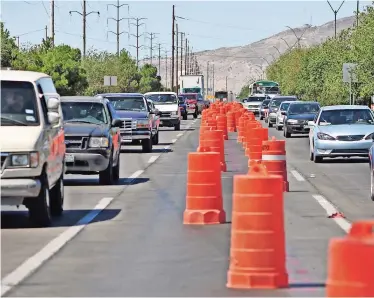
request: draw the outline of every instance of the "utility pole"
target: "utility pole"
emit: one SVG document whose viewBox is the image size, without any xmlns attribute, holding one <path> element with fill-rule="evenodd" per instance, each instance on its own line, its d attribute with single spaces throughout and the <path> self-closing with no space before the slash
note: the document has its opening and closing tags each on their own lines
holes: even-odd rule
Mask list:
<svg viewBox="0 0 374 298">
<path fill-rule="evenodd" d="M 359 0 L 357 0 L 356 16 L 356 27 L 358 27 L 359 23 Z"/>
<path fill-rule="evenodd" d="M 189 74 L 187 72 L 188 54 L 188 41 L 186 37 L 185 42 L 185 75 Z"/>
<path fill-rule="evenodd" d="M 153 65 L 153 40 L 158 33 L 145 33 L 151 36 L 146 38 L 150 39 L 150 61 L 151 63 L 149 64 Z"/>
<path fill-rule="evenodd" d="M 174 55 L 175 47 L 174 43 L 175 33 L 175 5 L 173 5 L 172 16 L 172 56 L 171 69 L 172 67 L 171 76 L 171 90 L 174 90 Z"/>
<path fill-rule="evenodd" d="M 228 78 L 226 75 L 226 92 L 228 92 Z"/>
<path fill-rule="evenodd" d="M 206 80 L 207 84 L 207 95 L 209 95 L 209 61 L 207 61 L 207 76 Z"/>
<path fill-rule="evenodd" d="M 48 38 L 48 26 L 45 26 L 45 39 L 47 42 Z"/>
<path fill-rule="evenodd" d="M 120 32 L 120 22 L 126 18 L 121 18 L 121 20 L 119 16 L 121 6 L 127 6 L 128 8 L 128 16 L 129 14 L 129 5 L 127 4 L 119 4 L 119 0 L 117 0 L 117 5 L 111 4 L 107 4 L 107 12 L 110 5 L 116 8 L 117 10 L 117 17 L 116 19 L 112 17 L 108 18 L 107 19 L 107 26 L 108 24 L 108 20 L 112 20 L 116 21 L 117 28 L 116 32 L 110 31 L 108 31 L 108 33 L 112 33 L 116 35 L 117 39 L 117 56 L 121 55 L 120 54 L 120 35 L 124 33 L 129 33 L 125 31 Z"/>
<path fill-rule="evenodd" d="M 165 66 L 166 70 L 165 73 L 166 89 L 168 88 L 168 60 L 167 51 L 165 51 Z"/>
<path fill-rule="evenodd" d="M 180 57 L 180 74 L 182 77 L 183 73 L 183 38 L 185 34 L 184 32 L 180 32 L 181 35 L 180 46 L 181 44 L 180 49 L 181 50 Z"/>
<path fill-rule="evenodd" d="M 83 0 L 83 11 L 82 13 L 78 11 L 69 11 L 69 14 L 72 15 L 72 13 L 76 13 L 82 16 L 83 18 L 83 53 L 83 57 L 85 57 L 86 53 L 86 20 L 87 16 L 93 13 L 95 13 L 99 16 L 100 16 L 100 12 L 98 11 L 92 11 L 87 13 L 86 10 L 86 0 Z"/>
<path fill-rule="evenodd" d="M 334 10 L 334 9 L 328 0 L 327 1 L 330 7 L 334 14 L 334 18 L 335 30 L 335 39 L 337 36 L 337 14 L 341 8 L 345 1 L 346 0 L 342 1 L 342 2 L 338 9 L 336 10 Z"/>
<path fill-rule="evenodd" d="M 161 45 L 159 42 L 158 47 L 158 73 L 160 76 L 161 70 Z"/>
<path fill-rule="evenodd" d="M 135 23 L 130 23 L 130 25 L 132 25 L 136 26 L 136 35 L 132 34 L 131 35 L 135 37 L 136 37 L 136 46 L 130 45 L 131 46 L 136 48 L 136 58 L 137 68 L 139 65 L 139 48 L 143 47 L 143 45 L 139 46 L 139 37 L 140 37 L 144 34 L 140 34 L 139 36 L 139 27 L 143 25 L 145 25 L 145 23 L 138 23 L 142 20 L 146 20 L 148 18 L 128 18 L 137 22 Z"/>
<path fill-rule="evenodd" d="M 212 72 L 212 94 L 214 94 L 215 88 L 214 90 L 215 80 L 215 66 L 213 63 Z"/>
<path fill-rule="evenodd" d="M 178 34 L 179 36 L 178 28 L 178 24 L 176 24 L 176 74 L 175 72 L 176 78 L 176 91 L 174 91 L 178 94 L 179 87 L 178 84 L 179 86 L 178 73 L 178 46 L 179 48 L 178 41 Z"/>
<path fill-rule="evenodd" d="M 55 16 L 53 15 L 55 15 L 54 11 L 55 5 L 54 0 L 51 0 L 51 5 L 50 20 L 51 24 L 50 25 L 51 33 L 50 31 L 51 35 L 51 38 L 52 48 L 54 45 L 55 30 L 54 26 L 55 22 L 54 18 Z"/>
</svg>

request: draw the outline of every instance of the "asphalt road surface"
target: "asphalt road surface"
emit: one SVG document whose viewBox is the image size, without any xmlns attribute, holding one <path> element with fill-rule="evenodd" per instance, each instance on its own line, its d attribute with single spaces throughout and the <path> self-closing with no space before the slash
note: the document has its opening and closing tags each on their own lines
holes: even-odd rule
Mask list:
<svg viewBox="0 0 374 298">
<path fill-rule="evenodd" d="M 99 186 L 96 177 L 67 175 L 65 215 L 50 228 L 33 228 L 29 226 L 25 212 L 2 212 L 2 291 L 7 291 L 6 296 L 37 296 L 41 297 L 68 296 L 252 296 L 272 297 L 323 296 L 326 277 L 327 249 L 329 238 L 344 235 L 350 224 L 354 220 L 374 217 L 374 203 L 369 200 L 369 169 L 367 161 L 344 160 L 315 164 L 308 160 L 307 138 L 294 138 L 287 140 L 288 178 L 291 192 L 285 194 L 285 221 L 287 245 L 287 266 L 290 279 L 290 288 L 281 290 L 269 291 L 234 291 L 226 288 L 226 279 L 229 262 L 229 255 L 232 185 L 232 176 L 247 172 L 247 161 L 242 150 L 236 141 L 236 134 L 230 134 L 230 140 L 225 142 L 226 160 L 228 171 L 222 174 L 224 203 L 228 224 L 195 227 L 183 226 L 182 217 L 185 206 L 187 154 L 197 149 L 199 120 L 183 121 L 180 133 L 165 128 L 160 134 L 160 143 L 151 154 L 141 154 L 139 146 L 125 147 L 121 156 L 121 182 L 114 186 Z M 337 210 L 346 215 L 345 219 L 333 219 L 327 217 Z M 270 135 L 282 139 L 281 132 L 269 128 Z"/>
</svg>

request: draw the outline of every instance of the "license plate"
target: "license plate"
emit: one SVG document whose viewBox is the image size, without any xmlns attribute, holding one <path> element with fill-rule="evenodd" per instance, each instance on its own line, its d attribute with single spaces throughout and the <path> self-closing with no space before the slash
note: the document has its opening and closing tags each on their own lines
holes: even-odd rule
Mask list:
<svg viewBox="0 0 374 298">
<path fill-rule="evenodd" d="M 74 162 L 74 155 L 72 154 L 65 154 L 65 162 Z"/>
<path fill-rule="evenodd" d="M 130 140 L 133 138 L 130 136 L 123 135 L 122 138 L 124 140 Z"/>
</svg>

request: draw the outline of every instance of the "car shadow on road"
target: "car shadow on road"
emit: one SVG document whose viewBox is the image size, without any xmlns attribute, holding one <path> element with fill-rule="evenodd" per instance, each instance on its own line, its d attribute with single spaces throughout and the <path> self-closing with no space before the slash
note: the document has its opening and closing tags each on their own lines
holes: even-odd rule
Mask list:
<svg viewBox="0 0 374 298">
<path fill-rule="evenodd" d="M 121 178 L 115 183 L 111 185 L 103 185 L 99 184 L 99 179 L 97 178 L 85 178 L 81 179 L 64 179 L 64 185 L 67 186 L 96 186 L 100 187 L 107 186 L 116 186 L 120 185 L 124 186 L 129 185 L 134 185 L 148 182 L 151 179 L 147 178 Z"/>
<path fill-rule="evenodd" d="M 141 148 L 137 149 L 132 148 L 130 149 L 121 149 L 121 153 L 132 153 L 141 154 L 143 153 Z M 151 153 L 166 153 L 171 152 L 173 151 L 169 148 L 170 149 L 158 148 L 153 148 Z"/>
<path fill-rule="evenodd" d="M 293 135 L 288 139 L 298 139 L 302 138 L 305 139 L 309 137 L 309 135 L 307 134 L 305 135 Z"/>
<path fill-rule="evenodd" d="M 172 145 L 175 143 L 169 142 L 165 142 L 163 143 L 158 143 L 157 146 L 165 146 Z"/>
<path fill-rule="evenodd" d="M 321 283 L 317 282 L 313 283 L 314 282 L 308 283 L 303 283 L 297 282 L 299 283 L 291 283 L 289 284 L 289 288 L 324 288 L 326 286 L 325 283 Z"/>
<path fill-rule="evenodd" d="M 29 219 L 28 215 L 28 211 L 1 211 L 1 229 L 3 230 L 10 229 L 14 230 L 19 229 L 45 229 L 47 228 L 35 226 Z M 84 218 L 88 213 L 92 211 L 91 209 L 78 209 L 76 210 L 64 210 L 63 216 L 53 218 L 52 224 L 49 228 L 65 227 L 69 227 L 79 224 L 83 224 L 79 221 Z M 101 222 L 110 220 L 116 217 L 121 211 L 121 209 L 103 209 L 93 220 L 88 223 Z"/>
<path fill-rule="evenodd" d="M 321 163 L 330 164 L 337 164 L 354 163 L 369 163 L 369 159 L 367 158 L 324 158 Z"/>
<path fill-rule="evenodd" d="M 194 128 L 181 128 L 180 131 L 193 131 L 197 129 Z"/>
</svg>

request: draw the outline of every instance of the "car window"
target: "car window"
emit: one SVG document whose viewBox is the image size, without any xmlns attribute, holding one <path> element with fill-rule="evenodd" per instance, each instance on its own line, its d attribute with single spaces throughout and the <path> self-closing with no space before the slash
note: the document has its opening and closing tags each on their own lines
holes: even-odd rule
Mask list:
<svg viewBox="0 0 374 298">
<path fill-rule="evenodd" d="M 311 114 L 316 113 L 318 112 L 320 108 L 319 104 L 315 103 L 308 103 L 302 104 L 298 103 L 296 104 L 292 104 L 290 107 L 288 112 L 291 114 Z"/>
<path fill-rule="evenodd" d="M 153 94 L 151 95 L 146 95 L 146 98 L 150 100 L 152 100 L 155 105 L 164 104 L 176 104 L 177 102 L 177 97 L 173 94 Z"/>
<path fill-rule="evenodd" d="M 280 106 L 280 110 L 282 111 L 286 111 L 290 105 L 290 103 L 282 103 Z"/>
<path fill-rule="evenodd" d="M 77 101 L 73 102 L 67 101 L 69 102 L 62 102 L 61 105 L 63 113 L 64 121 L 65 123 L 74 122 L 79 122 L 97 124 L 108 124 L 109 119 L 108 118 L 105 107 L 102 103 L 92 102 L 81 102 Z"/>
<path fill-rule="evenodd" d="M 187 95 L 182 95 L 182 97 L 186 100 L 191 100 L 189 99 L 196 100 L 196 95 L 192 94 L 185 94 Z"/>
<path fill-rule="evenodd" d="M 355 124 L 373 124 L 374 122 L 373 113 L 368 109 L 342 109 L 340 110 L 332 110 L 322 111 L 319 120 L 318 125 L 334 125 Z"/>
<path fill-rule="evenodd" d="M 37 96 L 35 91 L 34 86 L 31 82 L 13 81 L 7 81 L 3 80 L 1 83 L 1 125 L 8 126 L 35 126 L 40 124 L 39 119 L 37 100 Z M 44 116 L 48 119 L 47 114 Z"/>
<path fill-rule="evenodd" d="M 261 102 L 265 100 L 265 97 L 260 97 L 252 96 L 246 99 L 244 99 L 244 102 Z"/>
<path fill-rule="evenodd" d="M 146 104 L 144 98 L 139 96 L 128 97 L 126 96 L 112 96 L 114 97 L 107 96 L 106 98 L 112 103 L 113 107 L 117 110 L 140 111 L 142 111 L 146 112 L 147 110 Z"/>
</svg>

